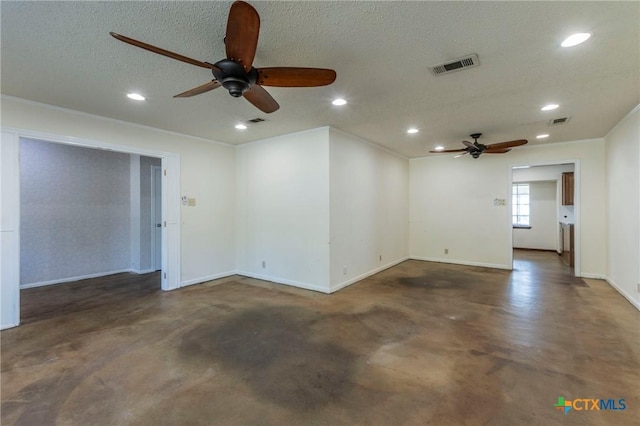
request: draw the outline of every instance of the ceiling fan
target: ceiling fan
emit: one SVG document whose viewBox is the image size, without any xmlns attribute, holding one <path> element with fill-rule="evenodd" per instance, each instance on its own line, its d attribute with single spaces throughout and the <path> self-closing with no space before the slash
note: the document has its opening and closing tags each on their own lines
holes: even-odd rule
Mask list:
<svg viewBox="0 0 640 426">
<path fill-rule="evenodd" d="M 252 66 L 257 47 L 260 25 L 260 18 L 256 10 L 246 2 L 236 0 L 231 7 L 228 17 L 225 40 L 226 58 L 213 64 L 197 60 L 145 43 L 110 31 L 113 37 L 121 41 L 164 56 L 204 68 L 211 69 L 214 79 L 204 84 L 174 96 L 175 97 L 190 97 L 213 90 L 221 86 L 228 90 L 231 96 L 236 97 L 242 96 L 259 109 L 266 113 L 271 113 L 279 109 L 279 105 L 262 86 L 286 87 L 312 87 L 328 85 L 335 81 L 336 73 L 331 69 L 288 67 L 256 68 Z"/>
<path fill-rule="evenodd" d="M 437 153 L 460 152 L 462 153 L 455 156 L 456 158 L 465 155 L 469 154 L 474 158 L 478 158 L 482 153 L 495 154 L 502 154 L 510 151 L 512 147 L 520 146 L 529 142 L 524 139 L 510 141 L 486 145 L 479 143 L 478 138 L 483 134 L 479 133 L 475 133 L 470 135 L 474 140 L 474 143 L 467 141 L 461 141 L 466 147 L 461 149 L 443 150 L 431 150 L 430 153 Z"/>
</svg>

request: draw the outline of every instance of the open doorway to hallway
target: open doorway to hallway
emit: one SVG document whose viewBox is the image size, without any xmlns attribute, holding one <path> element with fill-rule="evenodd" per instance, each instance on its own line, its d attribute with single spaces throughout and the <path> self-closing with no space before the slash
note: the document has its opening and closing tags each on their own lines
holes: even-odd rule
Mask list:
<svg viewBox="0 0 640 426">
<path fill-rule="evenodd" d="M 6 329 L 18 326 L 20 322 L 21 245 L 20 232 L 21 225 L 20 202 L 20 139 L 29 139 L 65 145 L 98 149 L 98 150 L 160 158 L 162 169 L 162 204 L 161 289 L 167 291 L 177 289 L 181 287 L 181 255 L 180 244 L 181 238 L 180 205 L 180 155 L 173 152 L 131 145 L 124 145 L 118 142 L 118 138 L 111 142 L 100 141 L 74 136 L 40 132 L 10 128 L 3 128 L 1 133 L 0 156 L 0 179 L 2 186 L 0 208 L 1 212 L 0 219 L 0 250 L 2 254 L 0 258 L 0 329 Z M 44 228 L 41 232 L 45 233 L 49 230 Z"/>
<path fill-rule="evenodd" d="M 21 321 L 62 312 L 66 309 L 80 309 L 84 306 L 108 301 L 110 296 L 88 297 L 98 288 L 102 293 L 127 291 L 121 288 L 123 282 L 134 280 L 138 275 L 145 278 L 141 281 L 153 291 L 159 291 L 161 287 L 161 274 L 154 272 L 162 266 L 157 262 L 161 241 L 151 241 L 157 236 L 156 220 L 161 221 L 161 182 L 155 178 L 154 168 L 160 169 L 161 159 L 131 154 L 20 137 L 20 263 Z M 57 290 L 55 299 L 51 297 L 52 291 L 44 288 L 55 284 L 65 288 Z"/>
<path fill-rule="evenodd" d="M 577 221 L 575 181 L 576 167 L 574 163 L 563 163 L 559 164 L 531 165 L 513 166 L 511 187 L 512 213 L 512 243 L 514 268 L 517 264 L 516 259 L 526 250 L 552 253 L 556 253 L 562 263 L 574 275 L 578 275 L 576 268 L 576 260 L 579 249 L 576 243 L 575 230 Z M 551 259 L 544 256 L 540 259 Z"/>
</svg>

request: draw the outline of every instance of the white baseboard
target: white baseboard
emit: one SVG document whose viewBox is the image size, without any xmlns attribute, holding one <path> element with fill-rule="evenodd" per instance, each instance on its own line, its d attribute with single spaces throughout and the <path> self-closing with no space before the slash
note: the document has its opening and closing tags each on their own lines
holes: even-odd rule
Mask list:
<svg viewBox="0 0 640 426">
<path fill-rule="evenodd" d="M 20 324 L 16 324 L 10 323 L 12 324 L 4 324 L 0 325 L 0 330 L 3 330 L 15 327 L 16 327 Z"/>
<path fill-rule="evenodd" d="M 346 287 L 350 285 L 360 281 L 368 277 L 376 274 L 382 271 L 397 265 L 409 259 L 409 256 L 404 257 L 389 263 L 367 272 L 349 280 L 343 282 L 331 287 L 330 293 L 333 293 Z"/>
<path fill-rule="evenodd" d="M 130 269 L 129 272 L 141 275 L 144 274 L 152 273 L 153 272 L 157 272 L 153 269 L 142 270 Z"/>
<path fill-rule="evenodd" d="M 580 272 L 580 277 L 584 278 L 595 279 L 607 280 L 607 278 L 605 275 L 593 273 L 584 272 Z"/>
<path fill-rule="evenodd" d="M 131 272 L 131 269 L 124 269 L 122 270 L 118 270 L 106 272 L 85 275 L 53 280 L 24 284 L 20 285 L 20 289 L 25 289 L 43 286 L 53 285 L 63 283 L 81 280 L 106 276 L 115 274 Z"/>
<path fill-rule="evenodd" d="M 640 301 L 636 300 L 629 294 L 612 280 L 611 278 L 607 277 L 604 279 L 616 290 L 631 303 L 634 307 L 640 311 Z"/>
<path fill-rule="evenodd" d="M 269 276 L 257 274 L 251 272 L 243 271 L 236 271 L 236 274 L 239 275 L 262 280 L 276 283 L 283 284 L 308 290 L 316 291 L 327 294 L 330 293 L 329 289 L 313 284 L 291 280 L 278 277 Z"/>
<path fill-rule="evenodd" d="M 214 280 L 227 277 L 229 276 L 236 275 L 236 270 L 232 271 L 229 271 L 212 275 L 189 280 L 182 281 L 180 287 L 184 287 L 203 283 Z"/>
<path fill-rule="evenodd" d="M 429 257 L 414 256 L 410 256 L 409 259 L 441 263 L 456 264 L 468 266 L 484 267 L 497 269 L 512 270 L 512 266 L 508 265 L 494 264 L 488 263 L 468 261 L 452 259 L 435 258 Z"/>
</svg>

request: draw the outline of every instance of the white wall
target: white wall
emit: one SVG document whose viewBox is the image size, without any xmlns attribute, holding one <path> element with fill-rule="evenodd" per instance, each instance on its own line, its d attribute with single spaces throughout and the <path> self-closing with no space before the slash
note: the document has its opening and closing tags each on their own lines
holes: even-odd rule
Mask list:
<svg viewBox="0 0 640 426">
<path fill-rule="evenodd" d="M 129 175 L 130 162 L 128 154 L 65 145 L 26 139 L 20 142 L 20 180 L 21 286 L 28 287 L 45 283 L 97 274 L 107 274 L 128 270 L 130 261 L 130 198 Z"/>
<path fill-rule="evenodd" d="M 509 164 L 499 155 L 491 156 L 487 155 L 477 159 L 465 157 L 457 158 L 447 155 L 440 157 L 430 157 L 410 160 L 410 257 L 417 259 L 449 262 L 505 268 L 510 268 L 509 262 L 511 245 L 509 229 L 511 225 L 510 210 L 505 206 L 494 206 L 494 198 L 507 199 L 511 188 L 509 180 Z M 443 253 L 448 248 L 448 254 Z"/>
<path fill-rule="evenodd" d="M 607 273 L 608 281 L 640 309 L 640 293 L 638 287 L 640 279 L 640 137 L 640 108 L 636 108 L 606 136 L 606 160 L 607 212 L 606 221 L 608 233 L 607 244 L 607 256 L 608 264 Z"/>
<path fill-rule="evenodd" d="M 235 269 L 235 219 L 234 215 L 235 197 L 235 150 L 233 146 L 131 124 L 3 96 L 2 101 L 2 127 L 46 133 L 118 145 L 135 147 L 141 150 L 161 151 L 180 155 L 180 189 L 182 193 L 197 198 L 197 207 L 183 207 L 181 217 L 181 281 L 183 285 L 204 281 L 211 278 L 231 274 Z"/>
<path fill-rule="evenodd" d="M 238 270 L 241 274 L 325 292 L 331 292 L 405 259 L 408 254 L 408 161 L 358 138 L 335 129 L 321 128 L 242 145 L 237 148 L 238 226 Z"/>
<path fill-rule="evenodd" d="M 241 145 L 237 149 L 237 269 L 240 274 L 325 292 L 329 291 L 329 128 L 320 128 Z"/>
<path fill-rule="evenodd" d="M 511 219 L 508 206 L 494 206 L 494 198 L 509 200 L 511 188 L 510 169 L 513 165 L 562 163 L 578 160 L 580 165 L 580 175 L 576 186 L 581 214 L 577 240 L 581 244 L 580 271 L 583 276 L 603 277 L 606 271 L 606 249 L 602 242 L 606 240 L 605 218 L 605 186 L 604 139 L 578 141 L 517 148 L 504 155 L 485 155 L 477 159 L 464 157 L 456 159 L 449 155 L 435 156 L 410 160 L 410 256 L 414 258 L 511 268 Z M 448 256 L 443 253 L 445 248 L 449 249 Z"/>
<path fill-rule="evenodd" d="M 330 129 L 330 200 L 331 268 L 330 277 L 332 291 L 406 259 L 408 254 L 408 160 L 384 150 L 356 137 L 334 129 Z"/>
<path fill-rule="evenodd" d="M 529 182 L 530 194 L 530 228 L 513 228 L 513 248 L 520 248 L 548 250 L 556 250 L 557 248 L 559 223 L 557 219 L 558 212 L 557 203 L 557 183 L 554 181 L 546 182 Z"/>
</svg>

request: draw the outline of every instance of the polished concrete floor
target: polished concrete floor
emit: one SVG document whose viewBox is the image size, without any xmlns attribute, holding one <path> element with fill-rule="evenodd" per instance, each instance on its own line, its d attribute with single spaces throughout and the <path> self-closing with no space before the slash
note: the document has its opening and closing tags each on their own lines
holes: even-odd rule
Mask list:
<svg viewBox="0 0 640 426">
<path fill-rule="evenodd" d="M 160 292 L 157 273 L 140 278 L 126 275 L 22 291 L 24 326 L 1 332 L 2 425 L 164 425 L 627 425 L 640 424 L 640 312 L 603 281 L 574 279 L 553 253 L 518 251 L 514 272 L 409 260 L 330 296 L 241 277 L 232 277 L 167 293 Z M 570 411 L 565 415 L 554 407 L 558 398 L 625 399 L 626 410 Z"/>
</svg>

